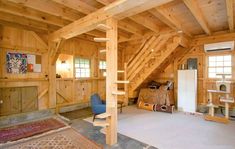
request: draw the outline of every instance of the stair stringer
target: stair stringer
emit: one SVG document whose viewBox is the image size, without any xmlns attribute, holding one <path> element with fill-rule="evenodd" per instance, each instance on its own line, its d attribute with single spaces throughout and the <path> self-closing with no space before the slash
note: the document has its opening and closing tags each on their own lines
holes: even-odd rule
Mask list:
<svg viewBox="0 0 235 149">
<path fill-rule="evenodd" d="M 148 62 L 148 66 L 141 70 L 141 72 L 138 72 L 139 75 L 130 80 L 129 91 L 130 92 L 134 92 L 149 75 L 162 64 L 167 57 L 180 45 L 181 38 L 177 36 L 175 37 L 173 37 L 173 41 L 170 43 L 166 42 L 165 44 L 160 46 L 161 47 L 162 47 L 161 53 L 158 56 L 158 57 L 153 60 L 152 59 Z M 164 47 L 165 45 L 165 49 Z"/>
</svg>

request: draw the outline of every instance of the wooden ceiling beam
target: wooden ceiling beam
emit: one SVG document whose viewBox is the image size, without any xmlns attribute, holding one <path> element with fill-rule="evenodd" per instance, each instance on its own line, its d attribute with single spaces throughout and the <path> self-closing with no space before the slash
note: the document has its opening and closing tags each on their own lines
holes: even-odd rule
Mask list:
<svg viewBox="0 0 235 149">
<path fill-rule="evenodd" d="M 104 5 L 107 5 L 115 1 L 116 0 L 95 0 L 98 2 Z"/>
<path fill-rule="evenodd" d="M 118 27 L 123 30 L 127 31 L 134 34 L 141 36 L 144 34 L 142 30 L 140 30 L 134 26 L 129 24 L 127 21 L 123 20 L 118 22 Z"/>
<path fill-rule="evenodd" d="M 80 18 L 84 17 L 84 15 L 68 8 L 64 7 L 61 5 L 57 4 L 52 1 L 48 0 L 6 0 L 26 7 L 27 7 L 40 11 L 50 14 L 54 15 L 55 16 L 60 17 L 67 20 L 72 21 L 76 20 Z"/>
<path fill-rule="evenodd" d="M 70 24 L 51 34 L 50 39 L 53 41 L 57 41 L 61 38 L 69 39 L 70 38 L 74 37 L 92 30 L 95 29 L 98 24 L 102 23 L 109 18 L 119 16 L 117 15 L 122 14 L 127 11 L 132 14 L 135 14 L 145 10 L 168 2 L 168 0 L 161 0 L 157 1 L 147 0 L 136 1 L 134 4 L 132 0 L 118 0 L 90 14 L 89 14 L 81 19 L 77 20 Z M 153 4 L 150 7 L 149 3 Z M 133 10 L 135 12 L 133 12 L 129 10 Z M 134 8 L 136 9 L 131 9 Z"/>
<path fill-rule="evenodd" d="M 92 6 L 91 6 L 84 2 L 80 0 L 71 0 L 67 1 L 61 0 L 52 0 L 60 4 L 73 9 L 81 12 L 87 15 L 93 12 L 98 10 L 98 9 Z M 142 36 L 143 34 L 143 32 L 134 26 L 129 24 L 126 22 L 121 21 L 121 22 L 119 21 L 118 27 L 120 27 L 118 28 L 134 34 Z"/>
<path fill-rule="evenodd" d="M 169 12 L 171 11 L 167 9 L 162 6 L 159 6 L 159 7 L 151 9 L 150 11 L 149 9 L 149 12 L 160 20 L 168 26 L 174 30 L 179 31 L 181 31 L 190 37 L 192 37 L 191 33 L 190 33 L 184 28 L 182 26 L 180 22 L 174 17 L 172 12 Z"/>
<path fill-rule="evenodd" d="M 233 6 L 233 2 L 235 1 L 231 0 L 226 0 L 226 7 L 227 11 L 228 23 L 230 31 L 231 32 L 235 31 L 234 30 L 234 15 L 233 11 L 234 13 Z"/>
<path fill-rule="evenodd" d="M 191 46 L 196 46 L 206 44 L 219 42 L 230 41 L 234 41 L 235 39 L 235 33 L 222 33 L 224 34 L 210 35 L 212 36 L 198 37 L 194 38 L 191 43 Z"/>
<path fill-rule="evenodd" d="M 37 21 L 38 21 L 49 24 L 59 26 L 57 27 L 62 27 L 70 23 L 72 22 L 70 21 L 64 20 L 59 17 L 51 15 L 50 15 L 47 13 L 42 12 L 35 10 L 31 8 L 23 7 L 25 6 L 14 4 L 16 3 L 7 2 L 7 0 L 4 0 L 0 1 L 0 12 L 4 12 L 7 13 L 21 17 L 23 17 Z"/>
<path fill-rule="evenodd" d="M 135 15 L 136 16 L 127 17 L 130 19 L 138 24 L 139 24 L 145 27 L 146 28 L 151 30 L 152 31 L 157 32 L 155 33 L 159 32 L 159 27 L 155 24 L 152 21 L 145 18 L 143 16 Z M 103 4 L 103 5 L 107 5 L 111 3 L 113 0 L 96 0 L 99 2 Z M 123 23 L 124 29 L 125 27 Z M 120 22 L 119 24 L 121 24 Z"/>
<path fill-rule="evenodd" d="M 127 17 L 133 16 L 140 13 L 148 10 L 155 7 L 168 3 L 174 1 L 172 0 L 151 0 L 144 2 L 144 0 L 140 0 L 140 2 L 143 2 L 142 5 L 138 5 L 137 7 L 133 7 L 129 9 L 126 10 L 128 11 L 123 11 L 123 12 L 115 16 L 115 18 L 119 19 L 119 20 L 123 19 Z M 137 1 L 133 2 L 133 0 L 130 0 L 132 3 L 133 6 L 133 3 L 137 3 Z"/>
<path fill-rule="evenodd" d="M 152 31 L 156 33 L 158 33 L 160 29 L 159 28 L 155 23 L 150 20 L 145 18 L 145 17 L 140 14 L 136 15 L 129 17 L 131 20 L 141 25 L 142 25 Z"/>
<path fill-rule="evenodd" d="M 17 4 L 10 2 L 6 0 L 2 0 L 0 3 L 0 12 L 8 13 L 15 17 L 22 17 L 28 19 L 28 23 L 29 22 L 31 21 L 29 20 L 42 22 L 44 23 L 54 25 L 58 27 L 58 28 L 55 29 L 59 29 L 59 27 L 62 27 L 70 23 L 71 23 L 71 21 L 62 19 L 61 17 L 53 16 L 55 15 L 50 15 L 44 12 L 38 11 L 34 9 Z M 8 21 L 7 23 L 5 19 L 5 23 L 4 21 L 1 21 L 3 25 L 6 25 L 10 26 L 27 30 L 31 30 L 33 31 L 46 33 L 48 32 L 40 29 L 35 29 L 38 27 L 33 27 L 27 28 L 29 27 L 25 24 L 23 24 L 19 25 L 18 21 L 17 24 L 14 25 L 12 21 L 6 20 Z M 129 37 L 129 35 L 127 34 L 122 33 L 121 35 L 124 36 Z M 54 29 L 53 31 L 55 31 Z M 96 33 L 98 33 L 97 31 Z M 122 37 L 121 39 L 123 39 Z"/>
<path fill-rule="evenodd" d="M 97 10 L 97 9 L 89 5 L 83 1 L 81 0 L 53 0 L 53 1 L 62 5 L 64 5 L 75 10 L 85 14 L 88 14 L 93 12 Z"/>
<path fill-rule="evenodd" d="M 199 7 L 198 2 L 197 4 L 196 0 L 183 0 L 184 4 L 188 7 L 191 12 L 205 32 L 206 33 L 209 35 L 213 34 L 212 33 L 206 20 Z"/>
<path fill-rule="evenodd" d="M 13 27 L 20 28 L 22 29 L 29 30 L 42 33 L 47 33 L 51 31 L 57 30 L 58 28 L 58 27 L 46 24 L 38 21 L 34 21 L 23 17 L 19 17 L 14 15 L 8 14 L 10 13 L 1 12 L 0 15 L 0 24 Z"/>
</svg>

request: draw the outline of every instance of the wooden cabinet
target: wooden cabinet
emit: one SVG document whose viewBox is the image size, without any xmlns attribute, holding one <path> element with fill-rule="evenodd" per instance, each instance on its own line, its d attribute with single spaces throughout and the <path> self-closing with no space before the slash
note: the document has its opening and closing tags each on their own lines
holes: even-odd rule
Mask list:
<svg viewBox="0 0 235 149">
<path fill-rule="evenodd" d="M 0 88 L 0 116 L 7 115 L 15 114 L 17 113 L 34 111 L 38 109 L 37 96 L 37 87 L 14 87 L 10 88 Z"/>
</svg>

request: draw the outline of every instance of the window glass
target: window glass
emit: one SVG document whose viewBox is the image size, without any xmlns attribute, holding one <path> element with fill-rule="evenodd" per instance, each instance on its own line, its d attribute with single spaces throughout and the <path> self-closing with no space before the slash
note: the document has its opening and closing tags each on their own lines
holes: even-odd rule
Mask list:
<svg viewBox="0 0 235 149">
<path fill-rule="evenodd" d="M 90 61 L 89 59 L 79 58 L 75 58 L 75 77 L 78 78 L 83 78 L 90 77 Z"/>
<path fill-rule="evenodd" d="M 222 78 L 222 76 L 220 75 L 215 75 L 218 74 L 231 74 L 225 77 L 227 78 L 231 78 L 232 74 L 232 66 L 231 59 L 232 61 L 231 55 L 225 55 L 223 56 L 209 56 L 208 59 L 208 77 L 211 78 Z"/>
<path fill-rule="evenodd" d="M 100 61 L 99 64 L 99 68 L 101 73 L 105 78 L 106 74 L 106 61 Z"/>
</svg>

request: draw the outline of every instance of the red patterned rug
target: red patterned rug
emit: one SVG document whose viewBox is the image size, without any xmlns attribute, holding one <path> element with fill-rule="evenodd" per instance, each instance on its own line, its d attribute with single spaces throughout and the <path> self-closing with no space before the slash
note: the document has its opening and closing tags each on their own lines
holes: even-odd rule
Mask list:
<svg viewBox="0 0 235 149">
<path fill-rule="evenodd" d="M 39 134 L 52 130 L 54 130 L 65 126 L 65 124 L 53 118 L 49 118 L 49 119 L 42 120 L 28 123 L 24 124 L 17 125 L 5 128 L 0 129 L 0 143 L 5 143 L 9 141 L 15 141 L 24 138 Z"/>
</svg>

